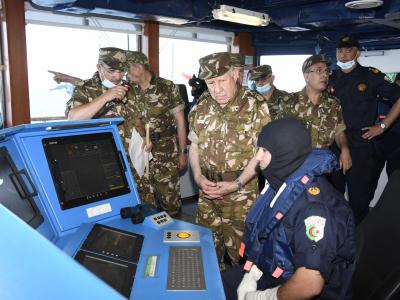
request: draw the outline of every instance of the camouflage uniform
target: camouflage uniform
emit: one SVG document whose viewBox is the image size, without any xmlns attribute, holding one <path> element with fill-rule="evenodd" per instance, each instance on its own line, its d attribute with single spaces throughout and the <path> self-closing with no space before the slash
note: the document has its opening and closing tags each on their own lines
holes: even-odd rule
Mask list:
<svg viewBox="0 0 400 300">
<path fill-rule="evenodd" d="M 256 152 L 255 143 L 261 127 L 270 121 L 268 108 L 262 96 L 252 91 L 238 87 L 235 95 L 223 109 L 211 96 L 209 92 L 205 92 L 189 114 L 190 130 L 188 138 L 198 146 L 200 166 L 203 175 L 212 181 L 232 181 L 237 178 Z M 244 228 L 244 221 L 248 211 L 257 197 L 258 191 L 257 178 L 254 178 L 239 191 L 224 196 L 222 200 L 207 200 L 200 190 L 196 219 L 197 223 L 211 228 L 221 269 L 224 270 L 223 256 L 226 249 L 232 263 L 237 264 L 240 258 L 238 253 Z M 213 63 L 219 64 L 228 63 L 223 61 L 224 53 L 204 58 L 204 63 L 200 60 L 203 71 L 200 75 L 207 80 L 207 73 L 212 76 L 218 73 L 219 65 L 213 68 Z M 221 73 L 227 72 L 225 68 Z"/>
<path fill-rule="evenodd" d="M 285 91 L 277 89 L 272 83 L 271 83 L 273 91 L 269 98 L 265 100 L 267 101 L 270 114 L 272 120 L 278 119 L 277 118 L 280 107 L 279 108 L 280 99 L 283 97 L 288 95 L 289 93 Z M 263 78 L 267 78 L 272 75 L 272 70 L 271 66 L 267 65 L 261 65 L 251 70 L 250 73 L 249 80 L 257 81 Z"/>
<path fill-rule="evenodd" d="M 125 150 L 127 153 L 132 132 L 135 111 L 133 101 L 135 97 L 133 89 L 129 89 L 124 100 L 117 100 L 108 102 L 93 118 L 104 118 L 123 117 L 125 120 L 118 128 Z M 103 86 L 98 72 L 95 72 L 94 76 L 90 79 L 82 81 L 77 85 L 71 98 L 67 103 L 65 114 L 68 115 L 69 111 L 73 108 L 90 102 L 94 99 L 100 96 L 108 90 Z M 117 70 L 126 70 L 126 58 L 124 49 L 111 48 L 100 48 L 99 63 L 105 63 L 109 66 Z"/>
<path fill-rule="evenodd" d="M 177 214 L 180 210 L 182 206 L 180 196 L 180 180 L 178 167 L 179 149 L 177 143 L 177 136 L 175 124 L 174 114 L 184 110 L 185 105 L 175 85 L 172 81 L 161 78 L 152 73 L 152 78 L 150 84 L 145 90 L 141 90 L 140 85 L 132 84 L 136 93 L 135 107 L 143 124 L 150 123 L 150 134 L 153 145 L 152 152 L 153 158 L 150 162 L 149 167 L 149 176 L 148 180 L 145 175 L 137 181 L 138 189 L 143 203 L 150 203 L 156 205 L 160 205 L 162 209 L 173 215 Z M 128 50 L 127 55 L 128 62 L 136 63 L 140 63 L 144 65 L 148 64 L 147 57 L 142 53 Z"/>
<path fill-rule="evenodd" d="M 288 116 L 301 120 L 310 131 L 312 139 L 312 147 L 319 148 L 328 148 L 334 141 L 335 135 L 346 129 L 343 119 L 342 110 L 338 99 L 324 90 L 316 106 L 308 98 L 305 92 L 305 88 L 304 90 L 282 97 L 280 101 L 278 118 Z"/>
</svg>

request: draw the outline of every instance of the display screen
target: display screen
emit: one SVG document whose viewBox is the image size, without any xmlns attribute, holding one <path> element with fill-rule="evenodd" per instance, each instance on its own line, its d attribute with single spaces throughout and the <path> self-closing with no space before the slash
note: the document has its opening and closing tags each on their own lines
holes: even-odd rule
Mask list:
<svg viewBox="0 0 400 300">
<path fill-rule="evenodd" d="M 43 218 L 32 197 L 36 195 L 35 189 L 25 170 L 18 170 L 15 165 L 6 147 L 0 147 L 0 203 L 16 215 L 25 222 L 34 228 L 36 228 L 43 222 Z M 27 187 L 25 180 L 29 183 L 30 188 Z"/>
<path fill-rule="evenodd" d="M 129 193 L 130 189 L 125 174 L 125 166 L 122 160 L 121 153 L 117 150 L 113 136 L 111 132 L 101 133 L 47 138 L 42 141 L 48 163 L 61 207 L 63 210 Z"/>
</svg>

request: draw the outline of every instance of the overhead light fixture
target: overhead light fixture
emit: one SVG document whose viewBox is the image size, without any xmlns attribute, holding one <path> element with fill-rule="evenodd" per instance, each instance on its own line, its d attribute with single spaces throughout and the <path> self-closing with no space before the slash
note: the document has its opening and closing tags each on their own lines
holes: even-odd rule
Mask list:
<svg viewBox="0 0 400 300">
<path fill-rule="evenodd" d="M 354 1 L 349 1 L 345 3 L 345 7 L 353 9 L 368 9 L 378 7 L 383 5 L 384 3 L 384 1 L 380 0 L 356 0 Z"/>
<path fill-rule="evenodd" d="M 266 14 L 239 8 L 227 5 L 220 5 L 219 8 L 212 10 L 213 15 L 214 19 L 226 21 L 243 24 L 254 26 L 266 26 L 269 24 L 270 20 L 269 16 Z"/>
</svg>

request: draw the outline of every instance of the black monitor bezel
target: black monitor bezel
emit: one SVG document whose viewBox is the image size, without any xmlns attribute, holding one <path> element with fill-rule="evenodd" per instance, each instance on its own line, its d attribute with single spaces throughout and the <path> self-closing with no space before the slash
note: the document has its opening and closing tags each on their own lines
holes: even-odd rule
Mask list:
<svg viewBox="0 0 400 300">
<path fill-rule="evenodd" d="M 99 133 L 95 133 L 75 135 L 68 135 L 46 138 L 42 139 L 42 143 L 44 151 L 53 181 L 56 192 L 61 209 L 65 210 L 85 205 L 130 193 L 131 191 L 126 175 L 126 168 L 122 158 L 122 153 L 117 148 L 115 142 L 114 137 L 112 132 L 101 132 Z M 51 143 L 63 144 L 83 142 L 87 142 L 91 140 L 95 140 L 97 139 L 112 139 L 113 141 L 112 145 L 115 155 L 115 159 L 119 166 L 124 184 L 123 187 L 110 191 L 105 194 L 91 195 L 89 199 L 88 196 L 65 201 L 65 197 L 63 197 L 63 191 L 59 177 L 60 172 L 57 171 L 57 167 L 54 162 L 54 158 L 51 153 L 50 147 Z"/>
<path fill-rule="evenodd" d="M 132 287 L 136 273 L 137 266 L 136 264 L 110 257 L 104 256 L 100 254 L 91 252 L 82 249 L 78 251 L 75 257 L 76 262 L 77 261 L 88 270 L 91 272 L 104 282 L 127 298 L 129 298 L 131 293 Z M 127 268 L 126 269 L 121 287 L 121 289 L 116 289 L 110 285 L 107 281 L 103 280 L 100 276 L 86 266 L 84 262 L 87 257 L 107 263 L 111 266 L 114 265 L 121 265 Z"/>
<path fill-rule="evenodd" d="M 25 169 L 19 170 L 17 168 L 8 150 L 4 145 L 0 149 L 0 158 L 3 158 L 8 164 L 12 173 L 9 175 L 10 179 L 14 186 L 22 201 L 28 201 L 29 205 L 33 212 L 34 216 L 29 221 L 23 220 L 24 221 L 33 228 L 35 229 L 41 225 L 45 221 L 40 211 L 33 198 L 33 197 L 37 195 L 36 190 L 32 182 L 28 176 L 29 176 Z M 33 191 L 29 191 L 28 187 L 26 186 L 25 182 L 20 174 L 24 174 L 27 178 L 32 187 Z M 19 185 L 20 189 L 15 185 L 17 184 Z M 12 212 L 16 215 L 21 219 L 15 212 Z M 16 179 L 14 181 L 11 176 L 12 176 Z"/>
<path fill-rule="evenodd" d="M 130 232 L 112 227 L 102 224 L 96 223 L 87 237 L 82 246 L 81 249 L 96 253 L 108 253 L 108 249 L 98 249 L 94 246 L 96 239 L 98 239 L 102 232 L 106 231 L 115 233 L 116 234 L 121 234 L 134 238 L 135 247 L 134 249 L 135 251 L 129 255 L 125 256 L 120 253 L 113 253 L 112 256 L 117 254 L 119 258 L 125 260 L 129 261 L 133 263 L 137 263 L 139 259 L 141 250 L 144 240 L 144 236 L 140 234 Z"/>
</svg>

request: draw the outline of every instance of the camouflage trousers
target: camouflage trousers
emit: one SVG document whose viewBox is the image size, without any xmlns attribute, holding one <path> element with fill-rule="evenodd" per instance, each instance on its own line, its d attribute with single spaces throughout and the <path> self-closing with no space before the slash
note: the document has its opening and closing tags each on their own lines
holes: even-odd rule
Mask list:
<svg viewBox="0 0 400 300">
<path fill-rule="evenodd" d="M 240 259 L 239 250 L 241 244 L 244 228 L 245 219 L 249 210 L 254 202 L 258 194 L 258 180 L 255 178 L 245 185 L 243 190 L 225 196 L 220 200 L 209 200 L 205 198 L 203 193 L 200 191 L 197 211 L 196 222 L 201 225 L 208 227 L 212 230 L 217 256 L 221 271 L 225 271 L 224 258 L 224 253 L 227 253 L 233 265 L 238 264 Z"/>
<path fill-rule="evenodd" d="M 137 183 L 137 187 L 142 203 L 152 204 L 162 209 L 172 216 L 178 214 L 182 205 L 180 195 L 180 179 L 178 167 L 178 154 L 176 142 L 170 140 L 163 143 L 160 143 L 154 146 L 152 152 L 153 158 L 149 164 L 149 178 L 144 175 L 138 179 L 134 176 Z"/>
</svg>

